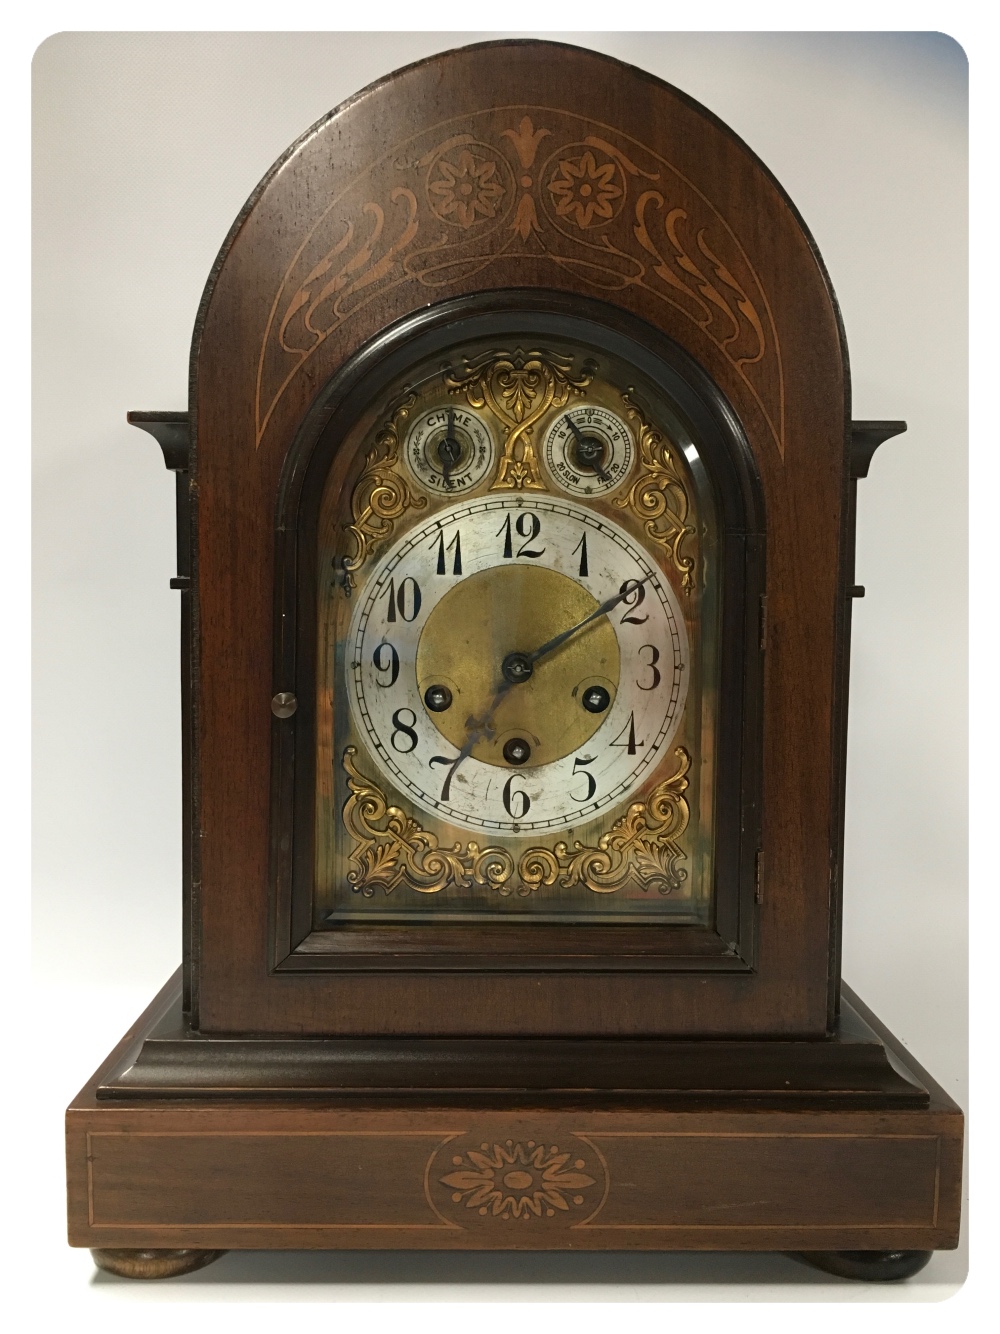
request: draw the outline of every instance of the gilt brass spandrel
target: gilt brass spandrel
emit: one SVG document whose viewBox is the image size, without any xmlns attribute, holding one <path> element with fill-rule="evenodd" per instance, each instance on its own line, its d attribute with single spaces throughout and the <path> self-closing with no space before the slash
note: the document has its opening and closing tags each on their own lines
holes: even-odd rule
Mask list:
<svg viewBox="0 0 1000 1334">
<path fill-rule="evenodd" d="M 592 845 L 579 841 L 527 848 L 518 855 L 502 845 L 482 847 L 474 840 L 444 844 L 401 806 L 392 803 L 378 783 L 360 769 L 355 746 L 348 746 L 342 757 L 350 794 L 342 816 L 350 841 L 348 880 L 354 892 L 367 898 L 404 889 L 426 894 L 486 887 L 505 897 L 515 893 L 521 897 L 559 882 L 564 889 L 579 886 L 595 894 L 614 894 L 630 882 L 664 897 L 682 890 L 688 877 L 688 854 L 682 841 L 691 815 L 686 795 L 691 756 L 682 746 L 675 749 L 675 770 L 652 789 L 644 800 L 636 802 Z"/>
<path fill-rule="evenodd" d="M 592 358 L 516 348 L 465 359 L 463 371 L 448 365 L 417 391 L 411 389 L 376 430 L 351 496 L 351 522 L 344 524 L 346 554 L 340 557 L 345 587 L 350 592 L 365 561 L 398 531 L 400 519 L 425 509 L 429 500 L 412 484 L 428 489 L 427 477 L 411 472 L 404 454 L 410 434 L 434 406 L 446 413 L 448 396 L 460 396 L 473 408 L 491 418 L 491 426 L 481 428 L 487 438 L 496 432 L 504 441 L 498 458 L 476 472 L 469 494 L 487 490 L 549 490 L 549 480 L 539 458 L 539 443 L 569 402 L 591 402 L 623 412 L 636 445 L 637 461 L 623 481 L 626 490 L 609 498 L 618 509 L 624 509 L 667 554 L 687 593 L 697 578 L 697 538 L 690 487 L 677 446 L 652 419 L 650 411 L 631 387 L 616 391 L 595 377 L 598 368 Z M 446 500 L 458 494 L 436 480 L 430 489 Z"/>
<path fill-rule="evenodd" d="M 496 477 L 490 489 L 547 490 L 536 448 L 535 429 L 551 411 L 561 409 L 572 396 L 581 397 L 593 379 L 594 365 L 588 364 L 574 375 L 572 359 L 541 351 L 524 351 L 518 347 L 511 352 L 491 352 L 459 371 L 450 372 L 446 381 L 450 392 L 463 395 L 471 406 L 478 408 L 488 407 L 502 425 L 505 437 Z"/>
<path fill-rule="evenodd" d="M 677 449 L 650 421 L 647 410 L 638 401 L 634 389 L 630 388 L 620 396 L 638 439 L 639 464 L 637 476 L 628 491 L 614 500 L 616 507 L 627 507 L 641 524 L 646 535 L 667 553 L 673 568 L 681 575 L 681 587 L 689 594 L 695 584 L 697 564 L 694 552 L 696 547 L 696 527 L 688 521 L 692 508 L 688 486 L 677 461 Z"/>
<path fill-rule="evenodd" d="M 391 537 L 397 520 L 410 509 L 424 509 L 427 504 L 426 498 L 412 492 L 399 465 L 401 438 L 412 415 L 417 396 L 411 392 L 392 412 L 390 418 L 381 428 L 366 455 L 364 468 L 352 491 L 351 502 L 351 522 L 344 527 L 352 549 L 341 561 L 345 590 L 353 588 L 357 572 L 364 564 L 375 545 Z"/>
</svg>

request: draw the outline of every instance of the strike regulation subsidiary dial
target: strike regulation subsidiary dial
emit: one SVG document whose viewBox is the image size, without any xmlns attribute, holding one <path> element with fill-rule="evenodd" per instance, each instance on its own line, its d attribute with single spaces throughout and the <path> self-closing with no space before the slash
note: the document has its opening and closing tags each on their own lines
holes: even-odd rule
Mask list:
<svg viewBox="0 0 1000 1334">
<path fill-rule="evenodd" d="M 623 420 L 608 409 L 593 405 L 582 405 L 563 412 L 550 427 L 543 442 L 543 455 L 548 469 L 559 488 L 572 495 L 590 497 L 612 491 L 622 483 L 631 469 L 635 452 L 631 433 Z"/>
</svg>

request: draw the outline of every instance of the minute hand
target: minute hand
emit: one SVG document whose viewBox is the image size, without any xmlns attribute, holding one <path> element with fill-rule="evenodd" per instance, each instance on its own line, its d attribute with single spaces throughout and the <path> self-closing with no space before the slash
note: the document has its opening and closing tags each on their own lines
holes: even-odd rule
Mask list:
<svg viewBox="0 0 1000 1334">
<path fill-rule="evenodd" d="M 557 635 L 527 655 L 529 662 L 532 666 L 543 657 L 554 651 L 571 637 L 595 620 L 606 614 L 654 576 L 650 573 L 640 580 L 628 581 L 624 590 L 606 600 L 581 621 Z"/>
<path fill-rule="evenodd" d="M 441 795 L 444 802 L 449 800 L 451 783 L 455 773 L 479 741 L 489 734 L 493 719 L 502 701 L 513 687 L 514 682 L 505 679 L 500 682 L 489 708 L 482 719 L 470 720 L 471 727 L 467 734 L 465 743 L 452 763 L 445 780 Z M 581 621 L 542 645 L 527 657 L 531 665 L 547 654 L 553 651 L 585 626 L 614 608 L 637 588 L 653 577 L 652 573 L 640 580 L 629 581 L 626 590 L 608 599 Z"/>
</svg>

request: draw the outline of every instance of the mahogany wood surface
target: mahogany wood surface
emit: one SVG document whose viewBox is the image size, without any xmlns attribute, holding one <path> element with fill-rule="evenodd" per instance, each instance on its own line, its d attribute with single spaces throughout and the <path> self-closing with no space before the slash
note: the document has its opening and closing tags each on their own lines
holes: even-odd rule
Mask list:
<svg viewBox="0 0 1000 1334">
<path fill-rule="evenodd" d="M 359 94 L 306 133 L 260 185 L 230 234 L 206 290 L 193 347 L 191 492 L 194 524 L 191 977 L 193 1017 L 203 1032 L 420 1036 L 824 1034 L 832 1022 L 835 994 L 845 668 L 848 393 L 846 359 L 836 307 L 821 261 L 792 205 L 751 151 L 710 113 L 658 79 L 592 52 L 549 43 L 509 42 L 468 47 L 413 65 Z M 377 332 L 430 303 L 481 290 L 517 286 L 596 296 L 629 311 L 674 340 L 705 368 L 739 416 L 762 481 L 767 521 L 767 604 L 763 816 L 757 973 L 565 973 L 282 972 L 269 970 L 268 820 L 272 693 L 295 685 L 272 680 L 275 527 L 278 480 L 295 432 L 323 384 Z M 589 153 L 614 166 L 623 191 L 616 215 L 596 230 L 585 213 L 558 215 L 549 189 L 564 157 Z M 429 175 L 470 143 L 493 168 L 504 195 L 466 225 L 442 212 Z"/>
<path fill-rule="evenodd" d="M 709 1106 L 679 1108 L 666 1099 L 655 1109 L 554 1106 L 527 1094 L 518 1106 L 385 1106 L 364 1097 L 330 1102 L 143 1101 L 114 1104 L 97 1098 L 97 1087 L 140 1043 L 179 991 L 175 976 L 74 1101 L 66 1115 L 70 1243 L 93 1248 L 256 1248 L 906 1250 L 949 1248 L 957 1245 L 961 1186 L 962 1115 L 951 1099 L 921 1072 L 911 1074 L 930 1090 L 927 1107 L 907 1109 L 789 1109 L 738 1097 Z M 893 1043 L 893 1058 L 905 1068 L 909 1058 Z"/>
<path fill-rule="evenodd" d="M 927 1077 L 914 1081 L 898 1073 L 887 1056 L 886 1035 L 871 1015 L 862 1019 L 857 998 L 843 1004 L 833 1036 L 818 1040 L 739 1039 L 719 1040 L 504 1038 L 445 1039 L 229 1037 L 196 1033 L 183 1013 L 180 982 L 177 976 L 162 995 L 163 1011 L 151 1016 L 143 1041 L 126 1049 L 117 1066 L 100 1076 L 95 1093 L 102 1099 L 322 1098 L 328 1105 L 354 1105 L 360 1096 L 382 1105 L 517 1106 L 527 1097 L 544 1099 L 546 1107 L 659 1108 L 666 1102 L 687 1107 L 751 1096 L 759 1104 L 833 1109 L 848 1106 L 882 1109 L 929 1106 Z"/>
</svg>

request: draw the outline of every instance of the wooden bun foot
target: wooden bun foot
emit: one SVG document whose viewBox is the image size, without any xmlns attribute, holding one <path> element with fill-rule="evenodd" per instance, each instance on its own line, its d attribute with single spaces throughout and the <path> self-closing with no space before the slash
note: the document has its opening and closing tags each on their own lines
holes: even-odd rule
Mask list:
<svg viewBox="0 0 1000 1334">
<path fill-rule="evenodd" d="M 889 1250 L 885 1251 L 834 1251 L 792 1252 L 796 1258 L 816 1268 L 843 1278 L 865 1281 L 881 1282 L 903 1280 L 911 1277 L 923 1269 L 931 1258 L 933 1251 L 904 1250 Z"/>
<path fill-rule="evenodd" d="M 227 1253 L 223 1250 L 189 1249 L 92 1249 L 91 1254 L 98 1268 L 121 1277 L 135 1279 L 160 1279 L 173 1277 L 192 1272 L 208 1265 Z"/>
</svg>

